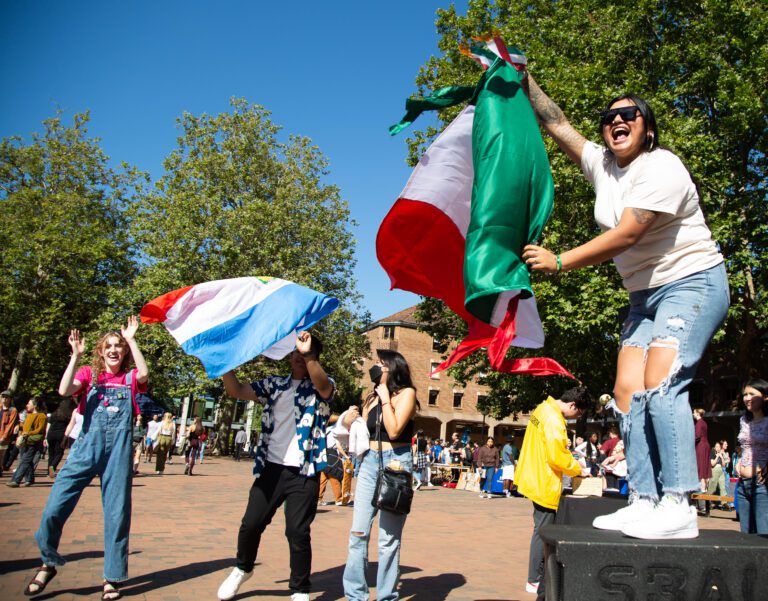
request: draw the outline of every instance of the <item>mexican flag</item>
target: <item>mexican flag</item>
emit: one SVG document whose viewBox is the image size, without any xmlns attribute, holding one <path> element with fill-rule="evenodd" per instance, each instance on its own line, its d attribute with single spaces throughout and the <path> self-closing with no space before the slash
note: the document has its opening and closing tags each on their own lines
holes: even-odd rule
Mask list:
<svg viewBox="0 0 768 601">
<path fill-rule="evenodd" d="M 491 365 L 499 371 L 540 375 L 573 375 L 550 358 L 504 359 L 510 345 L 535 349 L 544 345 L 544 335 L 530 281 L 529 272 L 521 256 L 524 245 L 537 241 L 553 207 L 554 187 L 546 153 L 535 116 L 522 87 L 525 59 L 517 50 L 510 54 L 497 37 L 491 50 L 497 55 L 476 88 L 445 87 L 430 98 L 408 101 L 406 118 L 390 130 L 395 133 L 414 120 L 422 110 L 445 107 L 469 99 L 470 103 L 427 149 L 399 197 L 380 226 L 376 242 L 378 260 L 390 276 L 393 287 L 444 300 L 448 307 L 468 323 L 469 334 L 437 372 L 479 349 L 487 347 Z M 488 49 L 474 52 L 487 61 Z"/>
</svg>

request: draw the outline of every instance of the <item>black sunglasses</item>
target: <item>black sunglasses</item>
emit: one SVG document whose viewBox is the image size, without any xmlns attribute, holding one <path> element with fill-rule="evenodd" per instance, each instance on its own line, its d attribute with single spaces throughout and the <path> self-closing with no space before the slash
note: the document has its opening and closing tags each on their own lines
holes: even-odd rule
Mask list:
<svg viewBox="0 0 768 601">
<path fill-rule="evenodd" d="M 607 125 L 613 122 L 617 114 L 620 115 L 623 121 L 628 122 L 636 120 L 640 109 L 636 106 L 628 106 L 624 107 L 607 110 L 600 113 L 600 122 L 601 126 Z"/>
</svg>

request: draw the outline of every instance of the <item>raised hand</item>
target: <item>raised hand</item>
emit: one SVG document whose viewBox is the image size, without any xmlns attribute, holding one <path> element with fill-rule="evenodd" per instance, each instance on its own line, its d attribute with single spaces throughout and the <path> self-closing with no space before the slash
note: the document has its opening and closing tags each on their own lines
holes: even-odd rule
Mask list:
<svg viewBox="0 0 768 601">
<path fill-rule="evenodd" d="M 312 339 L 310 333 L 306 331 L 303 331 L 298 334 L 296 343 L 296 347 L 299 352 L 303 355 L 311 351 L 311 343 Z"/>
<path fill-rule="evenodd" d="M 139 324 L 137 317 L 133 315 L 128 317 L 127 324 L 125 327 L 121 327 L 121 334 L 126 341 L 132 340 L 133 339 L 138 328 Z"/>
<path fill-rule="evenodd" d="M 73 355 L 82 355 L 85 349 L 85 337 L 81 338 L 79 330 L 72 329 L 68 338 L 68 342 L 71 346 Z"/>
</svg>

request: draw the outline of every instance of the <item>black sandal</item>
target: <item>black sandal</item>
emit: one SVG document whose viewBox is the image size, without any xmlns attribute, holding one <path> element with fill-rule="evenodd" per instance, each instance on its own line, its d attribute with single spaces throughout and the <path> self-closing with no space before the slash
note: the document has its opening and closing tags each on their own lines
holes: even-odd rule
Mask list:
<svg viewBox="0 0 768 601">
<path fill-rule="evenodd" d="M 114 601 L 121 598 L 122 594 L 119 590 L 114 583 L 108 581 L 104 581 L 103 586 L 102 601 Z"/>
<path fill-rule="evenodd" d="M 36 596 L 42 593 L 50 582 L 51 582 L 57 573 L 56 567 L 43 565 L 42 567 L 38 568 L 33 579 L 31 579 L 24 591 L 25 596 Z M 48 578 L 44 581 L 39 580 L 38 576 L 41 572 L 49 574 Z M 33 591 L 29 588 L 34 585 L 37 586 L 37 590 Z"/>
</svg>

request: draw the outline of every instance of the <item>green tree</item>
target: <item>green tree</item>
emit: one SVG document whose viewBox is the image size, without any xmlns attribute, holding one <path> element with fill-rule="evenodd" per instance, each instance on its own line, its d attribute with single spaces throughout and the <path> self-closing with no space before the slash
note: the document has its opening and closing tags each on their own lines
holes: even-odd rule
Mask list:
<svg viewBox="0 0 768 601">
<path fill-rule="evenodd" d="M 343 306 L 315 327 L 326 348 L 322 362 L 339 385 L 338 403 L 346 402 L 356 394 L 357 359 L 365 352 L 362 339 L 356 332 L 367 317 L 361 312 L 352 274 L 354 245 L 348 208 L 337 187 L 324 182 L 327 173 L 327 160 L 307 138 L 292 136 L 285 142 L 278 140 L 279 127 L 270 120 L 268 110 L 239 99 L 231 100 L 231 111 L 212 116 L 185 114 L 179 119 L 178 147 L 165 159 L 165 172 L 152 193 L 145 195 L 134 207 L 134 235 L 146 262 L 131 291 L 136 306 L 167 291 L 202 281 L 245 276 L 272 276 L 287 279 L 339 298 Z M 158 396 L 183 396 L 191 391 L 208 393 L 221 398 L 225 423 L 232 404 L 226 399 L 219 382 L 210 382 L 196 359 L 184 355 L 174 340 L 159 325 L 142 329 L 147 357 L 151 361 L 153 389 Z M 287 371 L 287 364 L 257 359 L 238 370 L 241 378 L 250 379 Z"/>
<path fill-rule="evenodd" d="M 2 329 L 0 370 L 1 378 L 14 391 L 38 395 L 51 393 L 56 387 L 66 365 L 69 348 L 66 341 L 70 327 L 89 331 L 110 302 L 109 291 L 127 284 L 134 275 L 135 265 L 131 257 L 126 205 L 142 186 L 145 177 L 125 164 L 118 170 L 111 168 L 98 139 L 88 137 L 88 113 L 75 114 L 72 126 L 65 125 L 60 114 L 43 122 L 44 132 L 32 135 L 31 142 L 26 144 L 18 137 L 5 138 L 0 144 L 0 319 Z"/>
<path fill-rule="evenodd" d="M 599 143 L 597 114 L 613 96 L 630 90 L 649 100 L 657 116 L 662 144 L 680 155 L 699 184 L 703 209 L 727 262 L 732 304 L 726 324 L 716 335 L 699 372 L 708 404 L 729 403 L 722 376 L 744 377 L 762 371 L 766 358 L 766 233 L 765 214 L 768 95 L 768 18 L 757 0 L 737 0 L 726 3 L 716 0 L 621 0 L 611 3 L 583 0 L 565 3 L 552 0 L 469 0 L 467 15 L 458 15 L 454 6 L 438 12 L 441 58 L 433 57 L 422 67 L 416 81 L 421 94 L 452 84 L 474 85 L 481 74 L 478 65 L 458 52 L 460 43 L 497 31 L 505 40 L 527 54 L 532 74 L 578 130 Z M 596 394 L 611 390 L 622 309 L 628 301 L 614 267 L 610 263 L 554 277 L 534 276 L 534 287 L 547 337 L 543 352 L 564 364 Z M 556 188 L 555 208 L 541 243 L 550 249 L 565 250 L 583 243 L 598 233 L 592 215 L 594 193 L 577 167 L 545 136 Z M 539 399 L 546 384 L 536 379 L 493 374 L 487 380 L 495 389 L 488 402 L 497 417 L 528 408 Z M 443 314 L 441 304 L 427 303 L 423 308 L 428 330 L 461 332 L 461 325 Z M 414 162 L 438 131 L 431 127 L 410 138 L 410 162 Z M 466 377 L 486 367 L 484 358 L 475 356 L 458 367 L 456 375 Z M 442 123 L 448 123 L 458 112 L 458 107 L 441 112 Z M 513 348 L 516 357 L 532 353 Z"/>
</svg>

